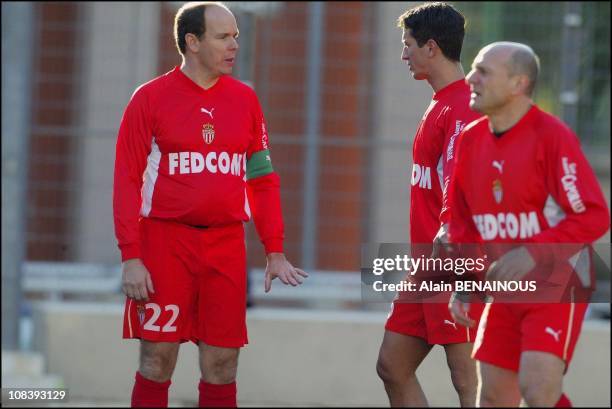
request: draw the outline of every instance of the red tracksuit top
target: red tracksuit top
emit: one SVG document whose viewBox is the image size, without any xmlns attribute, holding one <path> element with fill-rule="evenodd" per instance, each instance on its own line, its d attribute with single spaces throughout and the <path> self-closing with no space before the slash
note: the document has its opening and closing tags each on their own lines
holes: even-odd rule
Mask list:
<svg viewBox="0 0 612 409">
<path fill-rule="evenodd" d="M 577 137 L 563 122 L 533 105 L 517 124 L 499 137 L 491 133 L 488 119 L 483 117 L 467 126 L 460 137 L 457 160 L 450 189 L 450 239 L 456 243 L 478 243 L 482 241 L 504 242 L 561 243 L 591 243 L 604 234 L 610 225 L 610 217 L 607 205 L 596 177 L 583 154 Z"/>
<path fill-rule="evenodd" d="M 465 80 L 461 79 L 452 83 L 435 93 L 429 106 L 425 112 L 417 130 L 413 144 L 413 166 L 411 178 L 410 233 L 411 243 L 432 243 L 434 238 L 440 227 L 448 219 L 447 192 L 446 187 L 450 181 L 455 159 L 455 148 L 456 139 L 463 128 L 470 122 L 478 118 L 480 115 L 469 109 L 470 90 Z"/>
<path fill-rule="evenodd" d="M 459 137 L 457 159 L 449 191 L 450 218 L 449 239 L 455 243 L 480 243 L 484 242 L 503 243 L 517 242 L 542 243 L 591 243 L 604 234 L 610 226 L 609 210 L 595 175 L 581 150 L 578 138 L 563 122 L 533 105 L 527 113 L 509 130 L 499 137 L 491 133 L 488 118 L 483 117 L 467 126 Z M 530 247 L 529 251 L 537 258 L 553 256 L 545 246 Z"/>
<path fill-rule="evenodd" d="M 138 220 L 141 216 L 169 220 L 197 226 L 219 226 L 249 220 L 252 209 L 255 224 L 267 252 L 276 251 L 282 252 L 283 228 L 278 176 L 271 171 L 265 122 L 256 94 L 250 87 L 228 76 L 223 76 L 208 90 L 203 89 L 185 75 L 178 66 L 171 71 L 139 87 L 134 93 L 124 113 L 117 140 L 113 198 L 115 230 L 123 260 L 140 257 Z M 258 162 L 259 170 L 256 166 L 246 180 L 249 163 Z M 261 171 L 262 162 L 267 162 L 267 171 Z"/>
</svg>

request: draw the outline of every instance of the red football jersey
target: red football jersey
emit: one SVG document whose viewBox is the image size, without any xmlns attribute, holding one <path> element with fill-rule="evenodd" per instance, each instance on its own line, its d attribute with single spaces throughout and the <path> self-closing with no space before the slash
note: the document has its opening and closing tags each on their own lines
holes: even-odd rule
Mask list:
<svg viewBox="0 0 612 409">
<path fill-rule="evenodd" d="M 568 263 L 582 247 L 573 245 L 538 245 L 542 243 L 592 243 L 606 232 L 610 223 L 609 211 L 595 175 L 581 150 L 578 138 L 563 122 L 534 105 L 512 128 L 498 137 L 491 132 L 488 119 L 484 117 L 467 126 L 459 138 L 457 161 L 450 188 L 450 215 L 449 240 L 455 243 L 539 243 L 528 246 L 528 250 L 539 264 L 553 263 L 554 281 L 560 284 L 577 279 L 567 274 Z M 586 288 L 592 285 L 593 265 L 576 270 Z M 510 248 L 497 246 L 491 252 L 494 259 Z"/>
<path fill-rule="evenodd" d="M 478 118 L 479 114 L 469 109 L 470 92 L 467 83 L 462 79 L 448 85 L 434 94 L 432 100 L 419 125 L 413 143 L 413 166 L 411 178 L 410 232 L 411 243 L 432 243 L 434 238 L 440 227 L 445 221 L 448 212 L 446 188 L 449 182 L 455 159 L 455 152 L 454 147 L 458 136 L 464 127 L 470 122 Z"/>
<path fill-rule="evenodd" d="M 573 285 L 580 279 L 583 288 L 589 286 L 581 274 L 592 275 L 592 265 L 575 269 L 568 263 L 571 252 L 582 248 L 582 243 L 593 242 L 607 231 L 610 221 L 609 212 L 598 182 L 580 147 L 578 138 L 563 122 L 534 105 L 514 126 L 498 137 L 491 132 L 489 119 L 484 117 L 468 125 L 461 134 L 457 143 L 457 161 L 449 188 L 450 221 L 449 226 L 449 240 L 454 243 L 482 243 L 484 248 L 492 249 L 495 256 L 520 243 L 580 243 L 578 246 L 555 246 L 555 249 L 571 249 L 569 254 L 546 253 L 552 246 L 526 246 L 541 267 L 533 270 L 542 273 L 549 272 L 552 276 L 532 275 L 548 281 L 537 291 L 520 291 L 518 298 L 513 291 L 495 293 L 495 302 L 486 304 L 474 345 L 473 357 L 477 360 L 518 372 L 522 352 L 528 350 L 544 351 L 559 356 L 568 365 L 577 341 L 590 292 Z"/>
<path fill-rule="evenodd" d="M 268 141 L 264 119 L 256 94 L 250 87 L 228 76 L 221 76 L 213 86 L 205 91 L 177 68 L 143 85 L 135 91 L 124 113 L 119 131 L 116 150 L 114 193 L 115 228 L 123 259 L 138 256 L 138 217 L 146 217 L 170 220 L 197 226 L 218 226 L 249 220 L 250 212 L 247 197 L 247 162 L 257 154 L 260 162 L 269 162 Z M 275 232 L 266 234 L 282 242 L 282 217 L 279 204 L 273 210 L 281 220 L 280 232 L 276 222 Z M 272 181 L 270 185 L 276 189 L 277 182 Z"/>
<path fill-rule="evenodd" d="M 608 231 L 610 220 L 609 212 L 599 184 L 593 171 L 581 150 L 578 138 L 563 122 L 533 105 L 517 124 L 498 138 L 490 130 L 488 118 L 484 117 L 466 127 L 460 137 L 457 162 L 450 189 L 450 224 L 449 235 L 452 242 L 475 243 L 482 241 L 502 242 L 563 243 L 591 243 Z"/>
</svg>

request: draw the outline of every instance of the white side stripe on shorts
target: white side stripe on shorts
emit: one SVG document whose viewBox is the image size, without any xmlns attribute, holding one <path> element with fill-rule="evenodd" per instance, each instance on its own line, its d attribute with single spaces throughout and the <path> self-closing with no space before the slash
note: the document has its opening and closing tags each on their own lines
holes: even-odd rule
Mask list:
<svg viewBox="0 0 612 409">
<path fill-rule="evenodd" d="M 128 323 L 130 338 L 134 337 L 133 336 L 133 333 L 131 319 L 131 310 L 133 301 L 130 297 L 129 301 L 127 315 Z"/>
<path fill-rule="evenodd" d="M 575 304 L 574 303 L 574 287 L 572 287 L 571 290 L 571 298 L 570 311 L 568 325 L 566 333 L 566 337 L 564 346 L 563 355 L 563 360 L 566 361 L 567 359 L 567 354 L 570 341 L 573 321 Z"/>
</svg>

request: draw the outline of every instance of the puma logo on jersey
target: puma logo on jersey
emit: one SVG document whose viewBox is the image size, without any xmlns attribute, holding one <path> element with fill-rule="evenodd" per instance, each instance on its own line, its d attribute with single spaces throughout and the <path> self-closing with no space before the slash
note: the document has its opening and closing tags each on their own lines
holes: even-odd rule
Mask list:
<svg viewBox="0 0 612 409">
<path fill-rule="evenodd" d="M 457 329 L 456 324 L 454 321 L 450 321 L 446 319 L 444 320 L 444 324 L 448 324 L 454 327 L 455 331 Z"/>
<path fill-rule="evenodd" d="M 418 185 L 422 188 L 431 189 L 431 168 L 419 165 L 419 164 L 414 163 L 412 170 L 411 182 L 412 186 Z"/>
<path fill-rule="evenodd" d="M 474 222 L 480 233 L 483 240 L 492 240 L 498 237 L 503 239 L 508 238 L 514 239 L 518 237 L 522 239 L 531 237 L 541 232 L 537 215 L 534 210 L 528 213 L 522 212 L 517 215 L 513 213 L 483 214 L 475 215 L 473 217 Z"/>
<path fill-rule="evenodd" d="M 576 163 L 570 163 L 568 157 L 562 157 L 562 163 L 564 174 L 561 179 L 563 187 L 570 205 L 575 213 L 580 213 L 585 212 L 586 208 L 582 200 L 575 183 L 577 181 L 576 170 Z"/>
<path fill-rule="evenodd" d="M 492 162 L 492 166 L 498 169 L 500 174 L 504 173 L 503 172 L 503 166 L 504 162 L 503 160 L 500 162 L 495 160 Z"/>
<path fill-rule="evenodd" d="M 554 331 L 551 327 L 547 326 L 545 329 L 545 331 L 548 335 L 549 334 L 555 338 L 556 342 L 559 342 L 559 337 L 562 330 Z"/>
<path fill-rule="evenodd" d="M 241 170 L 246 172 L 246 154 L 241 154 L 235 153 L 231 156 L 226 152 L 208 152 L 205 157 L 201 152 L 178 152 L 178 153 L 168 153 L 169 174 L 174 175 L 178 169 L 178 174 L 191 174 L 200 173 L 206 170 L 213 174 L 219 173 L 224 174 L 231 174 L 235 176 L 241 176 Z"/>
<path fill-rule="evenodd" d="M 208 114 L 212 120 L 213 118 L 214 120 L 213 116 L 213 112 L 215 108 L 212 108 L 210 111 L 205 109 L 206 108 L 201 108 L 201 112 L 204 113 Z"/>
</svg>

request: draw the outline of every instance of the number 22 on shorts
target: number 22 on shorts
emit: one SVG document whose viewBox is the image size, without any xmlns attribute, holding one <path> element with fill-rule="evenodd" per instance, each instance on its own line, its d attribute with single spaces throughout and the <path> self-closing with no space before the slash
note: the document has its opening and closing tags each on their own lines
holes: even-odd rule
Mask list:
<svg viewBox="0 0 612 409">
<path fill-rule="evenodd" d="M 177 328 L 173 325 L 178 317 L 179 313 L 179 308 L 177 305 L 173 304 L 166 305 L 164 309 L 166 311 L 171 311 L 172 315 L 166 324 L 161 329 L 159 325 L 155 325 L 161 314 L 161 308 L 158 304 L 154 303 L 147 303 L 144 308 L 153 310 L 153 314 L 144 324 L 143 329 L 146 330 L 160 332 L 176 332 Z"/>
</svg>

